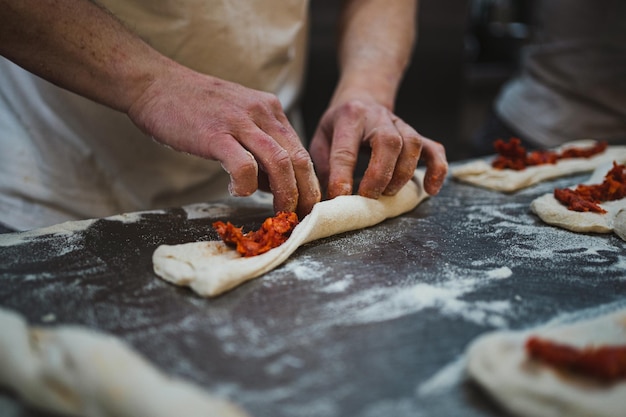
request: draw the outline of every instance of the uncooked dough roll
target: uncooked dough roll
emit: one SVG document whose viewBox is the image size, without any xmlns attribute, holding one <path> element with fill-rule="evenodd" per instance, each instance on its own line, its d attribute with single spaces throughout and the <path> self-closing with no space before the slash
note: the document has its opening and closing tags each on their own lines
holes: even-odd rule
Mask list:
<svg viewBox="0 0 626 417">
<path fill-rule="evenodd" d="M 424 172 L 416 169 L 413 181 L 409 181 L 395 196 L 383 196 L 376 200 L 356 195 L 342 196 L 316 204 L 311 212 L 294 229 L 288 240 L 281 245 L 257 256 L 244 257 L 220 241 L 191 242 L 177 245 L 160 245 L 153 254 L 153 265 L 155 273 L 163 279 L 177 285 L 188 286 L 201 296 L 209 297 L 216 296 L 246 281 L 257 277 L 280 265 L 301 245 L 322 238 L 375 225 L 388 218 L 394 217 L 413 209 L 428 196 L 423 187 Z"/>
<path fill-rule="evenodd" d="M 196 417 L 244 417 L 249 415 L 233 403 L 209 395 L 198 387 L 184 381 L 168 377 L 118 339 L 114 337 L 76 326 L 61 326 L 53 328 L 29 328 L 25 320 L 18 314 L 0 308 L 0 384 L 15 392 L 23 401 L 37 408 L 65 415 L 87 417 L 170 417 L 175 416 Z"/>
</svg>

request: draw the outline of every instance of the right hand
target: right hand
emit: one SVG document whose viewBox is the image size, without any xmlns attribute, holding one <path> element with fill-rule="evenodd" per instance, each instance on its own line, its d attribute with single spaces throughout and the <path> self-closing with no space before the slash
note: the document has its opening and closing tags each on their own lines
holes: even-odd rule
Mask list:
<svg viewBox="0 0 626 417">
<path fill-rule="evenodd" d="M 248 196 L 259 188 L 259 175 L 263 184 L 265 175 L 274 198 L 274 211 L 295 211 L 301 216 L 308 214 L 315 203 L 320 201 L 321 191 L 310 157 L 287 118 L 277 97 L 271 94 L 247 88 L 238 84 L 195 72 L 187 68 L 174 64 L 151 82 L 129 108 L 128 115 L 135 124 L 158 141 L 176 150 L 219 161 L 231 179 L 229 190 L 233 196 Z"/>
</svg>

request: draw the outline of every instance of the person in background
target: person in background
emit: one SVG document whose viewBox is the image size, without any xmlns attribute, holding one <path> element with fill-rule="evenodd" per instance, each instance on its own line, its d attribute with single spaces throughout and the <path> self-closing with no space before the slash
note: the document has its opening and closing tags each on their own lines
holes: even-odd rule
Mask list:
<svg viewBox="0 0 626 417">
<path fill-rule="evenodd" d="M 554 147 L 569 141 L 584 139 L 626 141 L 626 2 L 619 0 L 535 0 L 535 16 L 531 26 L 532 36 L 522 55 L 520 73 L 504 85 L 495 101 L 492 116 L 472 139 L 473 154 L 477 156 L 494 153 L 493 142 L 499 138 L 506 140 L 517 136 L 528 149 Z"/>
<path fill-rule="evenodd" d="M 299 137 L 297 107 L 306 56 L 308 0 L 225 1 L 221 0 L 99 0 L 0 0 L 0 81 L 0 223 L 13 230 L 24 230 L 76 219 L 104 217 L 118 213 L 181 205 L 231 196 L 247 196 L 261 188 L 272 192 L 275 211 L 297 211 L 301 216 L 307 214 L 325 191 L 327 198 L 352 193 L 357 152 L 362 145 L 370 146 L 372 155 L 357 192 L 371 198 L 395 194 L 411 177 L 420 157 L 427 167 L 425 187 L 430 194 L 437 194 L 447 173 L 446 153 L 440 144 L 421 136 L 393 113 L 395 94 L 410 58 L 415 36 L 416 0 L 346 0 L 342 10 L 339 41 L 340 80 L 307 152 Z"/>
</svg>

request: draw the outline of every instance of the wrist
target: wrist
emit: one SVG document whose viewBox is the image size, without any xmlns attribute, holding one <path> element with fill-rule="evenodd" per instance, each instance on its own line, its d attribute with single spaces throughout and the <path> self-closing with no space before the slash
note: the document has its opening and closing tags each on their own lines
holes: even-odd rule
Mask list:
<svg viewBox="0 0 626 417">
<path fill-rule="evenodd" d="M 397 89 L 397 84 L 394 79 L 382 76 L 374 77 L 364 76 L 366 77 L 358 76 L 349 77 L 345 76 L 340 80 L 331 100 L 331 105 L 336 105 L 354 100 L 369 102 L 375 102 L 393 112 Z"/>
</svg>

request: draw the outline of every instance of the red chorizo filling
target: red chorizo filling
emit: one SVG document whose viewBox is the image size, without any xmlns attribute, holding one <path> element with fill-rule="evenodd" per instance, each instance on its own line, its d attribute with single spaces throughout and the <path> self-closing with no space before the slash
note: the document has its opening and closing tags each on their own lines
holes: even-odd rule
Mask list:
<svg viewBox="0 0 626 417">
<path fill-rule="evenodd" d="M 536 337 L 532 337 L 527 340 L 525 348 L 527 353 L 531 358 L 539 360 L 558 369 L 565 370 L 606 382 L 612 382 L 626 378 L 626 346 L 608 346 L 577 348 L 553 342 Z"/>
<path fill-rule="evenodd" d="M 245 257 L 255 256 L 266 252 L 273 248 L 279 246 L 288 239 L 292 231 L 299 222 L 296 213 L 292 212 L 280 212 L 274 217 L 268 218 L 264 221 L 259 230 L 244 233 L 241 227 L 237 227 L 229 222 L 218 221 L 213 223 L 214 228 L 225 243 L 230 246 L 235 247 L 238 253 Z"/>
<path fill-rule="evenodd" d="M 580 184 L 574 189 L 554 189 L 554 197 L 570 210 L 581 212 L 593 212 L 602 214 L 607 212 L 599 204 L 603 202 L 618 200 L 626 197 L 626 165 L 613 162 L 613 167 L 606 175 L 602 183 L 591 185 Z"/>
<path fill-rule="evenodd" d="M 537 150 L 529 152 L 522 146 L 519 138 L 511 138 L 508 143 L 500 138 L 493 143 L 497 154 L 496 158 L 492 161 L 492 166 L 497 169 L 503 169 L 522 170 L 527 167 L 545 164 L 555 164 L 558 160 L 570 158 L 588 158 L 594 155 L 604 152 L 608 146 L 607 141 L 597 142 L 594 146 L 585 148 L 571 147 L 560 152 L 548 150 Z"/>
</svg>

